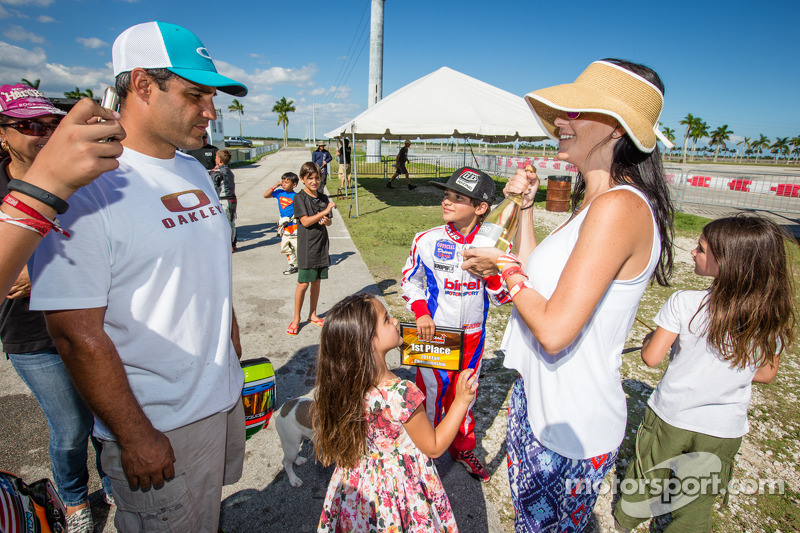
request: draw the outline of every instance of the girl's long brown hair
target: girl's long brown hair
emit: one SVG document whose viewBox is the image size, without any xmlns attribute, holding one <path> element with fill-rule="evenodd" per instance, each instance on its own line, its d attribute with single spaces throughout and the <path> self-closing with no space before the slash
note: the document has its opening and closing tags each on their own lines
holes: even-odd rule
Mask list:
<svg viewBox="0 0 800 533">
<path fill-rule="evenodd" d="M 730 361 L 733 367 L 744 368 L 749 365 L 759 367 L 767 363 L 772 365 L 777 357 L 792 343 L 795 317 L 792 276 L 787 259 L 784 234 L 775 223 L 762 217 L 742 215 L 715 220 L 705 226 L 702 233 L 719 267 L 719 274 L 711 284 L 710 292 L 700 309 L 707 306 L 709 319 L 706 334 L 708 344 L 716 348 L 724 359 Z"/>
<path fill-rule="evenodd" d="M 345 468 L 354 468 L 366 451 L 367 422 L 366 418 L 365 395 L 375 385 L 379 377 L 373 354 L 373 339 L 376 331 L 377 315 L 372 294 L 356 294 L 347 297 L 335 305 L 327 314 L 322 331 L 317 363 L 314 419 L 313 423 L 315 454 L 324 467 L 334 462 Z"/>
</svg>

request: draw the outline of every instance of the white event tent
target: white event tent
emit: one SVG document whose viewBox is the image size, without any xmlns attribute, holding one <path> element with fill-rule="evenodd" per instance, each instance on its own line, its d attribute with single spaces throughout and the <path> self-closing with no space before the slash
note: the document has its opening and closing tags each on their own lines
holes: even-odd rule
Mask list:
<svg viewBox="0 0 800 533">
<path fill-rule="evenodd" d="M 324 135 L 328 138 L 352 137 L 353 141 L 357 139 L 438 139 L 451 137 L 480 140 L 487 142 L 537 141 L 547 138 L 547 134 L 538 123 L 523 98 L 446 67 L 443 67 L 395 91 L 350 121 Z M 358 199 L 356 186 L 356 212 L 358 215 Z"/>
<path fill-rule="evenodd" d="M 548 137 L 536 120 L 523 98 L 446 67 L 443 67 L 397 90 L 350 121 L 324 135 L 329 138 L 334 138 L 354 135 L 356 139 L 422 139 L 454 137 L 482 140 L 486 142 L 537 141 Z"/>
</svg>

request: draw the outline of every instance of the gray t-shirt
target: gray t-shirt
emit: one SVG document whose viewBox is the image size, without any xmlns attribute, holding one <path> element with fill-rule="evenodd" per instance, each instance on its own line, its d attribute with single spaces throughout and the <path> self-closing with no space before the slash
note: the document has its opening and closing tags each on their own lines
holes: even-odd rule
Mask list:
<svg viewBox="0 0 800 533">
<path fill-rule="evenodd" d="M 211 174 L 211 178 L 219 198 L 222 199 L 236 199 L 235 190 L 234 174 L 227 165 L 219 165 Z"/>
<path fill-rule="evenodd" d="M 330 263 L 329 256 L 329 241 L 326 226 L 319 223 L 313 224 L 309 227 L 305 227 L 302 223 L 298 223 L 298 245 L 297 252 L 299 269 L 310 269 L 328 267 Z M 299 220 L 304 216 L 313 216 L 323 211 L 329 203 L 328 197 L 324 194 L 319 192 L 316 198 L 311 196 L 303 189 L 295 195 L 294 202 L 295 217 Z"/>
</svg>

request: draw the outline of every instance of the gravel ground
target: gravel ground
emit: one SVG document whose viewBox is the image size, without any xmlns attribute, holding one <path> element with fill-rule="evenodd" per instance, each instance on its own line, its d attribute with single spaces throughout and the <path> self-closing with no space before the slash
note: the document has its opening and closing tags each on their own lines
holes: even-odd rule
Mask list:
<svg viewBox="0 0 800 533">
<path fill-rule="evenodd" d="M 800 428 L 795 420 L 786 421 L 775 415 L 784 407 L 797 412 L 798 400 L 796 392 L 800 381 L 800 364 L 786 356 L 775 383 L 780 387 L 781 406 L 776 406 L 768 387 L 755 386 L 750 408 L 750 432 L 745 437 L 737 459 L 734 480 L 775 480 L 783 483 L 786 494 L 780 499 L 785 505 L 797 507 L 800 490 L 800 474 L 798 467 L 800 456 Z M 487 340 L 476 415 L 479 457 L 485 457 L 493 478 L 484 488 L 484 496 L 495 505 L 503 529 L 513 531 L 513 516 L 505 457 L 505 439 L 508 399 L 516 373 L 503 368 L 503 354 L 498 349 L 511 310 L 507 307 L 491 310 L 487 323 Z M 661 377 L 664 368 L 650 369 L 640 361 L 638 351 L 625 356 L 621 372 L 629 407 L 629 424 L 617 464 L 606 479 L 609 484 L 616 475 L 622 478 L 630 460 L 636 429 L 645 410 L 647 398 Z M 728 506 L 723 508 L 721 497 L 718 501 L 713 531 L 797 531 L 797 522 L 786 518 L 774 507 L 761 507 L 758 494 L 731 494 Z M 637 314 L 649 324 L 670 293 L 679 288 L 707 286 L 707 281 L 694 275 L 691 251 L 696 245 L 696 238 L 682 237 L 675 238 L 675 275 L 670 288 L 648 290 Z M 612 495 L 610 491 L 599 496 L 588 531 L 595 533 L 615 532 L 612 514 Z M 549 232 L 569 217 L 569 213 L 550 213 L 536 206 L 535 223 Z M 647 329 L 637 323 L 629 336 L 627 346 L 640 346 Z M 396 293 L 386 298 L 394 313 L 404 314 L 404 303 Z M 640 526 L 639 531 L 662 531 L 669 519 Z M 765 443 L 766 435 L 773 439 Z"/>
</svg>

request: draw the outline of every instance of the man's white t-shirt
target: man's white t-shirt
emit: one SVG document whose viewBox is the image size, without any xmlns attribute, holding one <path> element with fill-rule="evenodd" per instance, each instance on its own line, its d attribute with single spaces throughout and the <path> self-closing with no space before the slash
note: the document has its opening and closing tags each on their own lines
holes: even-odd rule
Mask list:
<svg viewBox="0 0 800 533">
<path fill-rule="evenodd" d="M 232 295 L 232 265 L 230 249 L 230 226 L 205 170 L 193 157 L 178 152 L 172 160 L 156 159 L 125 148 L 116 171 L 106 173 L 71 197 L 69 211 L 59 218 L 72 237 L 68 240 L 54 233 L 43 240 L 29 264 L 33 287 L 30 309 L 55 310 L 105 308 L 104 329 L 118 350 L 134 394 L 156 429 L 166 432 L 229 409 L 240 399 L 244 376 L 231 343 Z M 94 434 L 103 439 L 115 438 L 97 419 Z"/>
<path fill-rule="evenodd" d="M 684 290 L 674 293 L 655 317 L 656 324 L 668 331 L 680 335 L 673 345 L 668 368 L 648 401 L 648 405 L 662 420 L 677 428 L 722 438 L 738 438 L 748 432 L 747 411 L 751 399 L 752 381 L 757 369 L 751 366 L 742 369 L 732 368 L 730 362 L 722 359 L 717 350 L 707 344 L 705 335 L 708 319 L 707 307 L 697 312 L 709 291 Z"/>
</svg>

